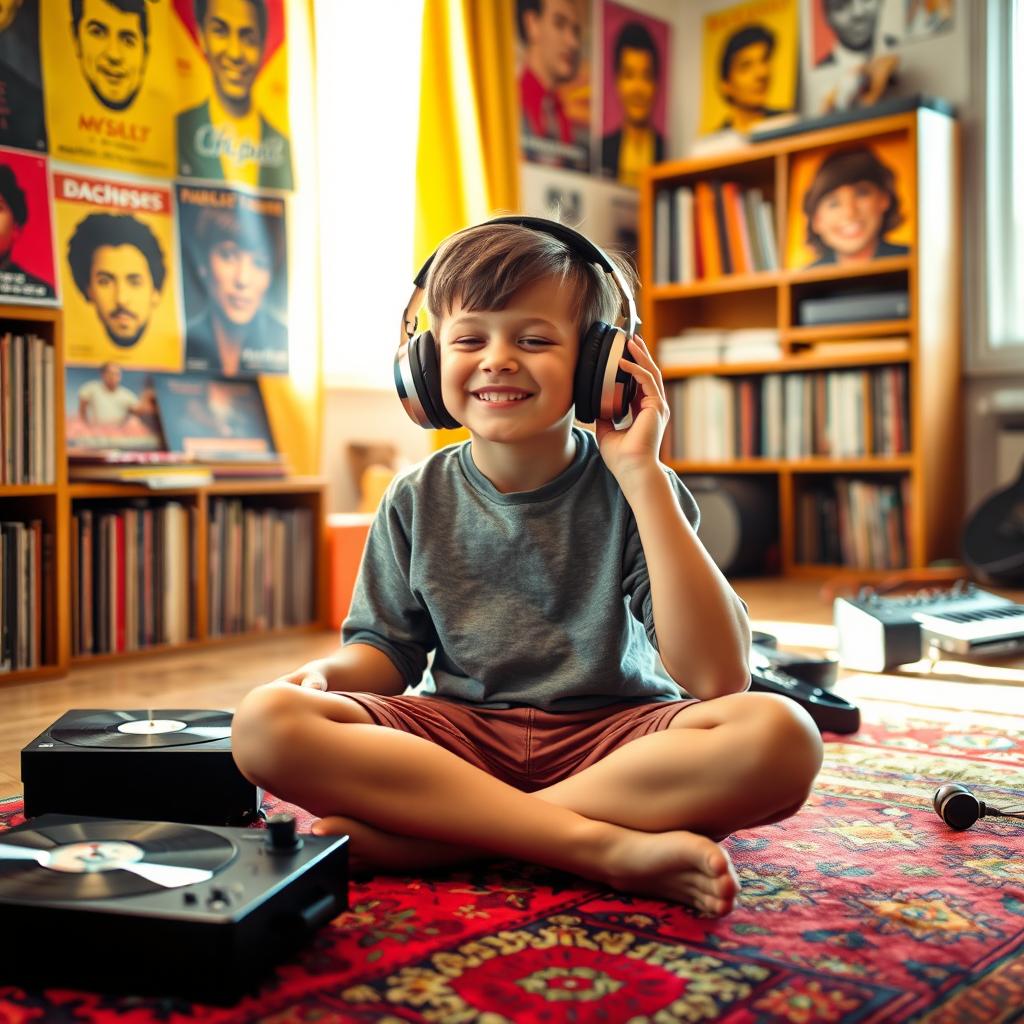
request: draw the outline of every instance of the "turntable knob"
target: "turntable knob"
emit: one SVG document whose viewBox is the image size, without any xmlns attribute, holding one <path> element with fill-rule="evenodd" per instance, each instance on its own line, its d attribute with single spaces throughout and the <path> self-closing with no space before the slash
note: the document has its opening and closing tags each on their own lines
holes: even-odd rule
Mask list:
<svg viewBox="0 0 1024 1024">
<path fill-rule="evenodd" d="M 293 852 L 302 846 L 302 839 L 296 835 L 296 825 L 294 816 L 286 813 L 280 813 L 270 817 L 267 822 L 268 830 L 267 845 L 272 852 L 288 853 Z"/>
</svg>

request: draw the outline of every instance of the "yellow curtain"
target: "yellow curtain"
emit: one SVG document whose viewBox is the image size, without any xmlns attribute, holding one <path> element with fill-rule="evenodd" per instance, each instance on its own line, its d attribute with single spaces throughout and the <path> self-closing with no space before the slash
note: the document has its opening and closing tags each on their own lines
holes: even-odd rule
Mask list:
<svg viewBox="0 0 1024 1024">
<path fill-rule="evenodd" d="M 515 68 L 515 0 L 424 0 L 420 109 L 416 184 L 415 271 L 448 234 L 496 214 L 519 211 L 519 147 Z M 464 430 L 435 430 L 434 445 L 438 448 L 467 436 Z"/>
<path fill-rule="evenodd" d="M 319 475 L 323 407 L 322 360 L 318 259 L 315 94 L 315 60 L 313 0 L 285 4 L 290 68 L 289 85 L 291 146 L 297 187 L 289 203 L 289 372 L 287 376 L 262 376 L 260 385 L 275 440 L 294 474 Z"/>
</svg>

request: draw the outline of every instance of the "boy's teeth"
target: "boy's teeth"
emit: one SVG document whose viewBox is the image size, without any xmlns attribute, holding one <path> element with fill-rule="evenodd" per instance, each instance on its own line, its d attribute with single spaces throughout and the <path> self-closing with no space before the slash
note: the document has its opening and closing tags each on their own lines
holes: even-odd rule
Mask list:
<svg viewBox="0 0 1024 1024">
<path fill-rule="evenodd" d="M 508 393 L 484 392 L 477 395 L 480 400 L 487 401 L 521 400 L 529 396 L 520 393 L 514 394 Z"/>
</svg>

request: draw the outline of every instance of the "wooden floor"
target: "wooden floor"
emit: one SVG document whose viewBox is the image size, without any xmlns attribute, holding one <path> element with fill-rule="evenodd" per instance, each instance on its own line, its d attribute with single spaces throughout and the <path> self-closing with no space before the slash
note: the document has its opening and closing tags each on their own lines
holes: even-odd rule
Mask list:
<svg viewBox="0 0 1024 1024">
<path fill-rule="evenodd" d="M 339 640 L 333 631 L 243 642 L 178 653 L 140 657 L 77 668 L 64 678 L 4 685 L 0 676 L 0 797 L 21 793 L 20 750 L 70 708 L 132 709 L 141 708 L 233 708 L 248 690 L 335 649 Z M 736 582 L 736 590 L 747 601 L 754 626 L 775 634 L 783 646 L 812 650 L 835 648 L 830 595 L 819 584 L 807 581 L 763 579 Z M 1024 686 L 1024 670 L 1016 667 L 997 671 L 985 681 Z"/>
</svg>

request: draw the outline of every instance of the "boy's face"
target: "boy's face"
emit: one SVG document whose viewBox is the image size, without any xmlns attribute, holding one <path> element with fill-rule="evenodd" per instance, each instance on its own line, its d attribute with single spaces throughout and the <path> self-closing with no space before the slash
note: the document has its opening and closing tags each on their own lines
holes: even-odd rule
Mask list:
<svg viewBox="0 0 1024 1024">
<path fill-rule="evenodd" d="M 811 227 L 824 243 L 839 256 L 855 257 L 870 249 L 866 256 L 871 256 L 881 232 L 884 218 L 890 204 L 889 194 L 871 182 L 862 181 L 852 184 L 842 185 L 825 194 L 814 209 Z"/>
<path fill-rule="evenodd" d="M 439 335 L 442 398 L 449 412 L 469 430 L 474 439 L 502 443 L 527 440 L 571 424 L 574 376 L 579 344 L 578 330 L 573 309 L 573 292 L 557 278 L 545 278 L 518 291 L 505 309 L 493 311 L 465 311 L 458 300 L 442 322 Z"/>
</svg>

